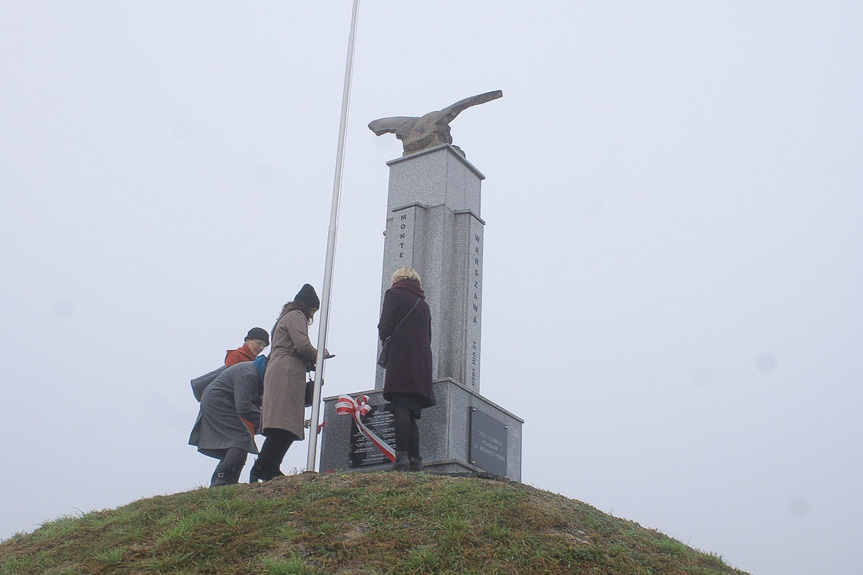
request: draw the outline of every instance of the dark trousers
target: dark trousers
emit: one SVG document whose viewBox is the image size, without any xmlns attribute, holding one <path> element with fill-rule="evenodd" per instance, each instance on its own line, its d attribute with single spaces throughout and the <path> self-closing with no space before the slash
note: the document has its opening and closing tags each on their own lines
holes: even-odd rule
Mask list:
<svg viewBox="0 0 863 575">
<path fill-rule="evenodd" d="M 245 449 L 232 447 L 227 449 L 225 455 L 222 460 L 225 464 L 234 465 L 244 465 L 247 457 L 247 452 Z"/>
<path fill-rule="evenodd" d="M 413 416 L 411 410 L 403 407 L 393 407 L 392 412 L 394 416 L 394 424 L 396 447 L 396 452 L 407 452 L 409 457 L 419 457 L 419 435 L 416 420 Z"/>
<path fill-rule="evenodd" d="M 278 470 L 291 444 L 296 440 L 296 436 L 292 433 L 286 430 L 272 428 L 268 428 L 263 431 L 266 437 L 259 454 L 256 464 L 266 469 Z"/>
</svg>

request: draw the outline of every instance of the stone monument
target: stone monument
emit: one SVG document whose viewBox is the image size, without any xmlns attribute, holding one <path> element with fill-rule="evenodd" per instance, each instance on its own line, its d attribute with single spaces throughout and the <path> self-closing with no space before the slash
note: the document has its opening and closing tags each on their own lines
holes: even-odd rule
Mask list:
<svg viewBox="0 0 863 575">
<path fill-rule="evenodd" d="M 462 110 L 503 96 L 498 90 L 464 99 L 442 110 L 415 117 L 392 117 L 372 121 L 368 127 L 378 135 L 392 132 L 404 143 L 404 156 L 388 162 L 390 170 L 381 293 L 381 305 L 393 270 L 408 265 L 420 273 L 432 316 L 433 381 L 437 405 L 424 410 L 419 424 L 421 453 L 427 472 L 486 472 L 518 481 L 521 477 L 521 419 L 480 395 L 483 239 L 485 222 L 480 217 L 480 182 L 486 177 L 467 161 L 463 152 L 452 144 L 449 124 Z M 325 430 L 322 435 L 320 471 L 388 469 L 390 462 L 380 444 L 392 442 L 392 416 L 383 409 L 375 409 L 359 422 L 336 413 L 337 397 L 324 398 Z M 385 371 L 378 366 L 373 390 L 349 394 L 368 396 L 368 404 L 376 408 L 386 403 L 381 396 Z"/>
</svg>

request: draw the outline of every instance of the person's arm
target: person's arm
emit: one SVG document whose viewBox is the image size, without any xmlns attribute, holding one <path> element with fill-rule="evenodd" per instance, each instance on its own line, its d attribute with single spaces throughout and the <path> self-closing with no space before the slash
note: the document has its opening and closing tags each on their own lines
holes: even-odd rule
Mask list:
<svg viewBox="0 0 863 575">
<path fill-rule="evenodd" d="M 310 341 L 308 334 L 308 324 L 305 315 L 300 311 L 291 311 L 285 318 L 287 333 L 293 344 L 296 351 L 311 361 L 315 362 L 317 355 L 317 351 Z"/>
<path fill-rule="evenodd" d="M 380 320 L 378 325 L 379 339 L 382 341 L 391 336 L 395 326 L 395 315 L 397 306 L 396 299 L 391 290 L 386 290 L 384 297 Z"/>
<path fill-rule="evenodd" d="M 256 369 L 250 373 L 244 374 L 237 378 L 234 387 L 234 394 L 235 408 L 239 416 L 250 429 L 253 435 L 256 430 L 260 429 L 261 415 L 261 408 L 256 401 L 259 397 L 260 384 Z"/>
</svg>

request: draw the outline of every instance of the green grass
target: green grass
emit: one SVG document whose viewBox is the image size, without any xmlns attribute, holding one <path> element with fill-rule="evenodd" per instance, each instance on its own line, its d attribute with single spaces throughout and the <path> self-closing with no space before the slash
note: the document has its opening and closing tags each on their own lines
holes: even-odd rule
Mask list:
<svg viewBox="0 0 863 575">
<path fill-rule="evenodd" d="M 718 555 L 702 553 L 660 533 L 608 515 L 585 504 L 527 486 L 473 478 L 440 476 L 427 474 L 353 473 L 289 476 L 264 484 L 227 486 L 141 500 L 115 510 L 90 513 L 49 522 L 31 534 L 20 534 L 0 543 L 0 575 L 207 574 L 315 575 L 320 574 L 545 574 L 566 573 L 590 575 L 718 575 L 743 573 L 724 564 Z"/>
</svg>

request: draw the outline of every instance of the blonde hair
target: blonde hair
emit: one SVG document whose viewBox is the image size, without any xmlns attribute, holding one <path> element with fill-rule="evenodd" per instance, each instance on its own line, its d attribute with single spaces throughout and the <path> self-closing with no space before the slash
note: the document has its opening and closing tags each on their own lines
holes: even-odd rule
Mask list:
<svg viewBox="0 0 863 575">
<path fill-rule="evenodd" d="M 391 283 L 393 284 L 399 281 L 408 280 L 415 281 L 421 285 L 421 277 L 413 268 L 409 267 L 401 267 L 394 272 L 391 279 Z"/>
</svg>

